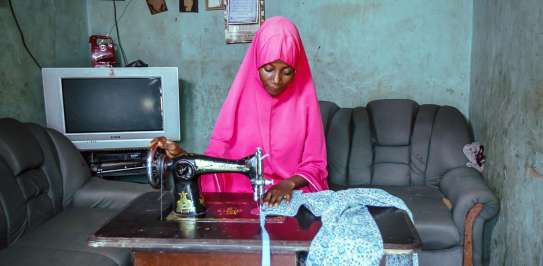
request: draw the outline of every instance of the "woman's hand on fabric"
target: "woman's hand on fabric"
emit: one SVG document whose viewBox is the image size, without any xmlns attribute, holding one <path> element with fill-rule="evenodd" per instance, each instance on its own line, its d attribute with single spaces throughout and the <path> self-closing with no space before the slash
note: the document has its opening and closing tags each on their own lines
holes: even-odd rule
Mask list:
<svg viewBox="0 0 543 266">
<path fill-rule="evenodd" d="M 266 193 L 263 197 L 263 202 L 269 206 L 277 206 L 281 201 L 290 202 L 292 196 L 292 192 L 294 189 L 306 186 L 308 182 L 303 176 L 296 175 L 286 179 L 282 180 L 277 184 L 272 186 Z"/>
<path fill-rule="evenodd" d="M 292 192 L 296 187 L 296 183 L 289 179 L 284 179 L 277 184 L 273 185 L 264 195 L 262 200 L 267 206 L 274 207 L 278 205 L 282 201 L 289 202 L 292 196 Z"/>
<path fill-rule="evenodd" d="M 170 140 L 165 137 L 161 136 L 163 137 L 158 137 L 151 140 L 150 145 L 150 149 L 160 148 L 164 150 L 167 157 L 171 159 L 182 155 L 186 154 L 186 151 L 182 149 L 180 145 L 175 142 Z"/>
</svg>

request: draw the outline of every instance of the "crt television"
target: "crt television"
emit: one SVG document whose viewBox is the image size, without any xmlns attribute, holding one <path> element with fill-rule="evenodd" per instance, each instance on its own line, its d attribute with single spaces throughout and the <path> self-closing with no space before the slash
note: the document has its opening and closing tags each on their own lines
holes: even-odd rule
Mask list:
<svg viewBox="0 0 543 266">
<path fill-rule="evenodd" d="M 180 139 L 179 84 L 177 67 L 134 67 L 130 68 L 44 68 L 42 72 L 45 108 L 47 126 L 59 131 L 69 138 L 79 150 L 106 150 L 135 149 L 147 147 L 151 139 L 158 136 L 163 136 L 176 141 Z"/>
</svg>

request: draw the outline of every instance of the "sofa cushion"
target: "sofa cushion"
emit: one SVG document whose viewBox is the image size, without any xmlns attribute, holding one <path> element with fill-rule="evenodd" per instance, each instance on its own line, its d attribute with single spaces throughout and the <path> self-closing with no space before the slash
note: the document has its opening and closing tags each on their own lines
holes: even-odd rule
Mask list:
<svg viewBox="0 0 543 266">
<path fill-rule="evenodd" d="M 27 220 L 26 211 L 26 204 L 25 199 L 15 178 L 13 175 L 11 170 L 0 157 L 0 214 L 3 216 L 0 216 L 0 249 L 7 247 L 9 245 L 23 234 L 26 227 Z"/>
<path fill-rule="evenodd" d="M 319 101 L 319 106 L 323 122 L 324 129 L 325 135 L 328 131 L 328 125 L 331 118 L 334 114 L 339 108 L 336 104 L 331 102 L 325 101 Z"/>
<path fill-rule="evenodd" d="M 141 184 L 111 180 L 107 180 L 97 177 L 93 177 L 81 188 L 75 193 L 73 200 L 73 207 L 81 207 L 104 208 L 121 210 L 127 206 L 132 200 L 145 193 L 151 191 L 151 187 L 146 184 Z"/>
<path fill-rule="evenodd" d="M 391 186 L 381 187 L 388 192 L 402 199 L 411 210 L 414 217 L 415 226 L 423 243 L 423 249 L 428 250 L 443 249 L 452 247 L 460 244 L 460 237 L 456 226 L 452 218 L 451 212 L 443 202 L 444 196 L 437 188 L 426 186 L 409 186 L 403 187 Z"/>
<path fill-rule="evenodd" d="M 402 199 L 411 210 L 414 218 L 415 227 L 421 239 L 424 250 L 429 250 L 444 249 L 460 245 L 460 237 L 456 226 L 452 218 L 450 211 L 443 202 L 444 195 L 436 188 L 425 186 L 370 186 L 373 188 L 380 188 Z M 333 190 L 346 189 L 354 186 L 347 187 L 340 185 L 329 184 Z"/>
<path fill-rule="evenodd" d="M 57 131 L 49 129 L 47 129 L 47 134 L 49 135 L 52 142 L 59 161 L 60 172 L 62 176 L 63 192 L 62 202 L 64 207 L 69 206 L 72 202 L 74 195 L 81 186 L 83 186 L 91 176 L 90 170 L 86 162 L 79 151 L 68 138 Z"/>
<path fill-rule="evenodd" d="M 417 112 L 418 104 L 412 100 L 398 99 L 388 99 L 384 100 L 375 100 L 368 103 L 367 108 L 370 114 L 374 132 L 374 140 L 377 145 L 384 146 L 405 146 L 410 144 L 410 138 L 412 131 L 415 118 Z"/>
<path fill-rule="evenodd" d="M 44 160 L 43 153 L 37 140 L 29 129 L 23 124 L 13 119 L 5 118 L 0 120 L 0 159 L 11 171 L 6 171 L 5 167 L 1 167 L 0 184 L 8 186 L 2 190 L 0 201 L 5 204 L 4 211 L 6 216 L 9 221 L 8 226 L 9 235 L 19 235 L 40 225 L 48 220 L 61 210 L 55 206 L 50 182 L 42 167 Z M 15 238 L 9 237 L 8 242 L 11 242 Z"/>
<path fill-rule="evenodd" d="M 44 173 L 50 185 L 50 194 L 53 200 L 54 205 L 56 210 L 62 210 L 63 184 L 62 175 L 60 171 L 60 163 L 57 152 L 53 143 L 50 137 L 45 128 L 39 125 L 35 124 L 27 123 L 26 128 L 31 132 L 38 142 L 44 157 L 43 163 L 41 165 L 41 169 Z"/>
<path fill-rule="evenodd" d="M 442 177 L 448 170 L 463 166 L 467 163 L 467 159 L 463 152 L 464 145 L 473 142 L 472 132 L 465 118 L 460 111 L 455 108 L 448 106 L 443 106 L 437 111 L 434 123 L 430 143 L 426 174 L 426 184 L 433 185 L 438 185 Z"/>
<path fill-rule="evenodd" d="M 41 149 L 37 148 L 39 145 L 37 141 L 22 123 L 10 118 L 2 118 L 0 121 L 0 156 L 8 165 L 11 169 L 14 175 L 18 175 L 25 170 L 38 167 L 43 162 L 43 157 Z"/>
<path fill-rule="evenodd" d="M 30 230 L 42 224 L 54 216 L 58 212 L 54 208 L 49 193 L 49 184 L 42 170 L 40 169 L 27 169 L 21 172 L 18 176 L 14 176 L 12 172 L 1 157 L 0 160 L 0 205 L 2 205 L 2 211 L 3 215 L 1 219 L 5 219 L 4 222 L 0 222 L 0 232 L 5 232 L 0 239 L 0 248 L 4 247 L 15 240 L 27 230 Z"/>
<path fill-rule="evenodd" d="M 68 208 L 35 230 L 27 233 L 14 244 L 20 251 L 24 248 L 31 248 L 40 249 L 45 248 L 57 251 L 50 254 L 52 258 L 48 258 L 45 254 L 40 254 L 44 259 L 55 259 L 55 254 L 62 254 L 65 252 L 72 252 L 73 254 L 67 257 L 71 259 L 78 260 L 82 257 L 88 257 L 93 254 L 98 257 L 104 256 L 115 262 L 118 265 L 127 265 L 130 261 L 130 255 L 129 250 L 116 248 L 96 248 L 87 246 L 87 239 L 104 224 L 117 214 L 119 210 L 91 208 Z M 11 252 L 13 247 L 9 247 L 6 252 Z M 102 261 L 108 261 L 103 259 L 95 259 Z M 75 266 L 81 264 L 71 264 Z"/>
<path fill-rule="evenodd" d="M 326 137 L 327 145 L 328 175 L 328 180 L 334 183 L 343 184 L 351 184 L 349 181 L 348 171 L 349 159 L 349 150 L 351 146 L 350 126 L 351 116 L 351 109 L 343 108 L 336 112 L 328 124 L 329 130 Z M 368 180 L 369 182 L 369 175 Z"/>
<path fill-rule="evenodd" d="M 410 153 L 410 162 L 409 166 L 411 171 L 411 185 L 422 185 L 424 184 L 437 186 L 438 183 L 426 182 L 426 174 L 428 158 L 429 154 L 430 142 L 432 135 L 433 127 L 437 113 L 440 107 L 436 105 L 424 104 L 419 106 L 419 107 L 411 138 Z"/>
</svg>

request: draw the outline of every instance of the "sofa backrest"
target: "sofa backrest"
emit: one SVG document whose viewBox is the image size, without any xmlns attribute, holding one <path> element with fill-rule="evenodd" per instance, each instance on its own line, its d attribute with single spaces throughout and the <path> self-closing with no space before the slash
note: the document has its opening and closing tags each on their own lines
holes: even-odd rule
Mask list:
<svg viewBox="0 0 543 266">
<path fill-rule="evenodd" d="M 370 101 L 366 107 L 340 108 L 334 103 L 321 101 L 320 106 L 327 142 L 328 164 L 329 175 L 328 180 L 332 189 L 334 185 L 347 186 L 384 185 L 397 185 L 401 186 L 414 185 L 438 185 L 443 174 L 450 169 L 462 166 L 467 162 L 462 150 L 463 146 L 473 141 L 471 129 L 463 115 L 456 108 L 448 106 L 426 105 L 420 105 L 411 100 L 397 99 Z"/>
<path fill-rule="evenodd" d="M 80 165 L 85 162 L 72 144 L 63 136 L 59 133 L 34 124 L 24 124 L 9 118 L 1 118 L 0 123 L 0 249 L 5 247 L 20 237 L 25 231 L 30 230 L 50 219 L 68 205 L 75 191 L 90 177 L 90 173 L 86 165 Z M 62 148 L 62 152 L 57 152 Z"/>
<path fill-rule="evenodd" d="M 60 193 L 61 205 L 65 207 L 71 204 L 74 196 L 78 189 L 83 186 L 91 176 L 90 170 L 85 160 L 79 151 L 68 138 L 57 131 L 49 128 L 44 128 L 35 124 L 27 124 L 27 126 L 32 132 L 37 139 L 44 153 L 45 162 L 43 167 L 53 170 L 55 169 L 54 175 L 59 178 L 54 179 L 55 184 L 61 185 L 61 189 L 55 190 Z"/>
</svg>

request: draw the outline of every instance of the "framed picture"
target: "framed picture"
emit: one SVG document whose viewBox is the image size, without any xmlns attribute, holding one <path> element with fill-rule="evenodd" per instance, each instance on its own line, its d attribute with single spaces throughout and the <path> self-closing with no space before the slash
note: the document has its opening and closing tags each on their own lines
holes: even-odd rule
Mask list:
<svg viewBox="0 0 543 266">
<path fill-rule="evenodd" d="M 179 4 L 180 12 L 187 12 L 198 13 L 198 0 L 180 0 L 180 6 Z"/>
<path fill-rule="evenodd" d="M 166 5 L 165 0 L 146 0 L 148 7 L 152 15 L 153 15 L 164 12 L 168 10 Z"/>
<path fill-rule="evenodd" d="M 223 0 L 205 0 L 206 8 L 206 10 L 224 10 L 225 6 Z"/>
</svg>

